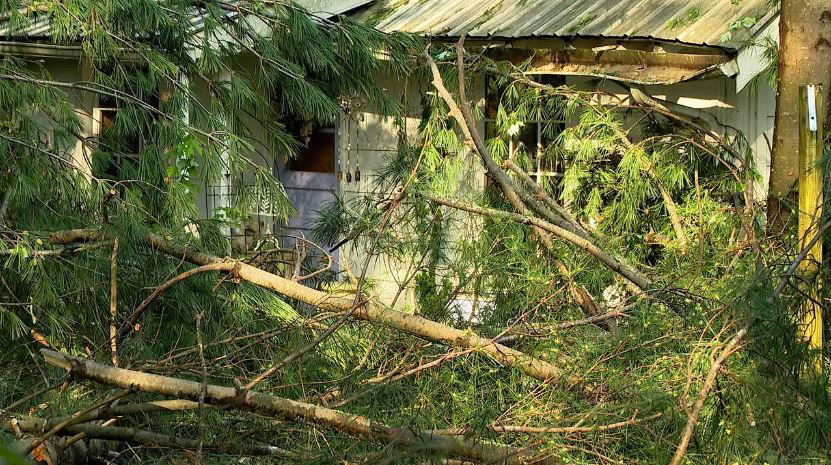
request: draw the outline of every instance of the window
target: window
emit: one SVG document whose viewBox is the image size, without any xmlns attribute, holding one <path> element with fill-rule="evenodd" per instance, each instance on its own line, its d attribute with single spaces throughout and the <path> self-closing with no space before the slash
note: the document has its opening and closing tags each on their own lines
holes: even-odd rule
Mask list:
<svg viewBox="0 0 831 465">
<path fill-rule="evenodd" d="M 116 128 L 120 112 L 123 111 L 123 101 L 107 96 L 100 96 L 97 106 L 93 108 L 93 133 L 95 144 L 99 148 L 94 161 L 94 170 L 98 176 L 102 176 L 111 179 L 123 179 L 138 167 L 138 161 L 139 155 L 144 145 L 143 141 L 145 135 L 138 131 Z M 146 98 L 144 102 L 158 109 L 159 102 L 157 96 Z"/>
<path fill-rule="evenodd" d="M 336 130 L 334 126 L 325 126 L 319 127 L 315 126 L 314 128 L 306 128 L 307 135 L 303 136 L 301 129 L 301 142 L 306 143 L 294 158 L 290 159 L 286 167 L 292 171 L 298 171 L 319 173 L 334 174 L 335 170 L 335 160 Z"/>
<path fill-rule="evenodd" d="M 562 118 L 544 120 L 534 119 L 526 121 L 518 133 L 508 141 L 508 152 L 513 159 L 519 151 L 529 156 L 533 168 L 528 173 L 536 182 L 542 182 L 544 178 L 550 178 L 561 177 L 564 169 L 560 161 L 546 153 L 547 149 L 565 128 L 565 122 Z M 506 89 L 498 85 L 495 79 L 489 78 L 486 83 L 485 110 L 486 138 L 490 139 L 497 136 L 497 117 L 502 98 Z M 565 84 L 564 77 L 555 75 L 535 75 L 531 78 L 538 82 L 553 86 L 560 86 Z"/>
<path fill-rule="evenodd" d="M 93 131 L 96 145 L 99 150 L 95 156 L 95 171 L 97 176 L 105 177 L 111 179 L 120 179 L 127 168 L 134 168 L 138 166 L 138 155 L 140 151 L 140 144 L 137 137 L 130 137 L 125 140 L 118 137 L 114 130 L 115 123 L 119 109 L 111 107 L 95 107 L 93 111 Z"/>
</svg>

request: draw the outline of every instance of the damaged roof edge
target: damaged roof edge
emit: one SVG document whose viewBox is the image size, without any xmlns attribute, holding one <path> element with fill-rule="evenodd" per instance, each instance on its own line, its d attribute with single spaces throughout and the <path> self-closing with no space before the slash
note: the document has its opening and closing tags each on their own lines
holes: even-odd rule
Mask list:
<svg viewBox="0 0 831 465">
<path fill-rule="evenodd" d="M 590 49 L 556 50 L 549 49 L 491 48 L 486 53 L 495 60 L 502 60 L 516 64 L 525 64 L 527 73 L 540 74 L 579 75 L 639 84 L 672 84 L 712 75 L 720 70 L 725 64 L 732 61 L 732 56 L 725 54 L 654 53 L 635 50 L 616 50 L 594 51 Z"/>
</svg>

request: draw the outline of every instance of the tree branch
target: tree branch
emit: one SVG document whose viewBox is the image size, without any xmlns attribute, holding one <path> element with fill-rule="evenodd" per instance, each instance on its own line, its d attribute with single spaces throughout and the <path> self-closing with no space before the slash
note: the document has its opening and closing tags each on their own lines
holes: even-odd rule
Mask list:
<svg viewBox="0 0 831 465">
<path fill-rule="evenodd" d="M 496 424 L 487 426 L 488 431 L 499 433 L 541 434 L 569 434 L 601 432 L 619 429 L 653 420 L 660 418 L 663 414 L 660 412 L 649 416 L 640 418 L 635 418 L 605 425 L 587 426 L 549 427 L 537 427 L 514 425 L 500 425 Z M 455 429 L 433 430 L 434 433 L 449 435 L 466 435 L 475 432 L 469 429 Z"/>
<path fill-rule="evenodd" d="M 702 410 L 712 388 L 715 383 L 719 370 L 727 358 L 737 350 L 739 345 L 748 332 L 749 325 L 747 325 L 739 330 L 736 334 L 728 343 L 714 362 L 706 376 L 704 384 L 699 392 L 695 403 L 692 410 L 688 416 L 688 420 L 683 434 L 670 465 L 679 465 L 683 459 L 685 455 Z"/>
<path fill-rule="evenodd" d="M 433 196 L 428 195 L 424 196 L 434 202 L 453 208 L 477 214 L 514 221 L 518 223 L 536 226 L 581 248 L 594 256 L 608 267 L 628 280 L 641 289 L 649 289 L 652 285 L 651 281 L 639 272 L 626 264 L 612 257 L 593 243 L 571 232 L 538 218 L 499 210 L 475 206 Z"/>
<path fill-rule="evenodd" d="M 355 318 L 396 329 L 427 340 L 456 347 L 474 349 L 487 354 L 504 365 L 514 367 L 539 380 L 561 381 L 565 378 L 563 371 L 550 363 L 533 357 L 467 331 L 460 330 L 416 315 L 408 314 L 371 303 L 354 310 Z M 347 312 L 352 308 L 354 299 L 319 291 L 266 271 L 241 262 L 229 262 L 225 259 L 194 250 L 186 246 L 177 246 L 154 234 L 149 234 L 145 239 L 150 247 L 172 257 L 184 260 L 196 265 L 204 266 L 214 264 L 221 268 L 229 263 L 239 267 L 236 272 L 237 276 L 251 283 L 276 292 L 285 296 L 328 311 Z M 100 239 L 103 235 L 101 232 L 92 230 L 71 230 L 57 232 L 50 237 L 53 242 L 60 244 L 67 240 L 76 241 Z"/>
<path fill-rule="evenodd" d="M 67 426 L 64 431 L 68 433 L 78 435 L 83 434 L 85 438 L 113 440 L 152 446 L 196 450 L 199 445 L 197 440 L 169 436 L 135 428 L 104 426 L 86 423 Z M 277 456 L 297 458 L 299 455 L 275 446 L 258 444 L 242 444 L 238 442 L 209 442 L 202 445 L 206 449 L 232 454 L 248 456 Z M 40 419 L 31 419 L 27 420 L 20 420 L 16 423 L 22 431 L 33 432 L 41 430 L 46 422 Z"/>
<path fill-rule="evenodd" d="M 490 176 L 497 184 L 511 205 L 519 212 L 519 216 L 533 220 L 525 223 L 539 227 L 585 250 L 593 250 L 611 259 L 607 253 L 588 239 L 572 231 L 573 226 L 566 220 L 556 215 L 551 215 L 551 211 L 530 195 L 520 197 L 520 190 L 515 187 L 507 174 L 491 157 L 483 137 L 476 128 L 476 122 L 469 104 L 466 99 L 464 83 L 459 89 L 461 107 L 446 88 L 437 65 L 430 55 L 426 51 L 423 55 L 431 70 L 433 79 L 431 82 L 450 109 L 450 114 L 456 120 L 466 139 L 466 143 L 472 142 Z M 613 259 L 609 261 L 600 259 L 605 264 L 616 263 L 610 268 L 625 277 L 641 291 L 648 291 L 652 286 L 651 281 L 638 271 Z M 457 63 L 460 82 L 464 82 L 464 36 L 457 45 Z M 527 216 L 528 209 L 544 217 L 546 221 Z M 542 227 L 539 221 L 551 227 L 551 228 Z"/>
<path fill-rule="evenodd" d="M 555 464 L 554 459 L 531 449 L 520 449 L 449 437 L 411 430 L 407 428 L 394 428 L 362 416 L 350 414 L 336 410 L 242 389 L 207 384 L 205 388 L 205 401 L 212 404 L 247 410 L 295 421 L 303 421 L 401 448 L 417 447 L 423 450 L 431 450 L 448 456 L 467 460 L 517 465 L 526 464 Z M 203 387 L 201 383 L 107 366 L 85 359 L 42 348 L 42 353 L 48 363 L 62 368 L 78 378 L 91 380 L 110 385 L 163 395 L 194 400 L 200 397 Z"/>
</svg>

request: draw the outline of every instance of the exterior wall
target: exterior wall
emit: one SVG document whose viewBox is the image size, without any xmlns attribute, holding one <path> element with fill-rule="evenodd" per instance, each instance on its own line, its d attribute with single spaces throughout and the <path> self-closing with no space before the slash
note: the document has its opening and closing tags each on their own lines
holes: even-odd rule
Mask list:
<svg viewBox="0 0 831 465">
<path fill-rule="evenodd" d="M 298 210 L 298 215 L 289 222 L 289 229 L 309 235 L 309 229 L 323 203 L 338 193 L 348 200 L 374 193 L 374 181 L 387 156 L 397 150 L 398 129 L 393 119 L 384 117 L 374 108 L 357 103 L 349 114 L 343 115 L 338 126 L 336 170 L 344 172 L 343 177 L 328 179 L 287 173 L 284 156 L 268 153 L 264 148 L 250 155 L 253 162 L 270 168 L 285 184 L 289 196 Z M 765 84 L 735 92 L 735 81 L 730 78 L 718 78 L 661 86 L 646 86 L 645 91 L 655 97 L 706 111 L 714 116 L 722 124 L 739 130 L 744 134 L 755 153 L 755 159 L 761 179 L 756 187 L 757 200 L 766 194 L 770 158 L 769 141 L 772 136 L 775 99 L 773 90 Z M 410 280 L 415 263 L 393 261 L 387 257 L 369 257 L 368 276 L 380 301 L 404 310 L 412 310 L 415 306 L 415 298 Z M 402 103 L 406 109 L 405 125 L 408 137 L 417 137 L 423 101 L 433 89 L 429 83 L 379 73 L 376 81 L 388 94 Z M 358 278 L 367 258 L 366 252 L 347 243 L 339 250 L 338 267 L 346 284 Z M 83 80 L 88 76 L 87 68 L 77 59 L 47 59 L 46 65 L 55 79 L 72 82 Z M 84 136 L 92 135 L 93 122 L 91 112 L 97 97 L 87 92 L 69 92 L 77 110 L 84 123 Z M 567 76 L 567 84 L 586 89 L 599 88 L 628 99 L 628 92 L 617 84 L 588 77 Z M 467 188 L 476 193 L 484 187 L 484 173 L 480 162 L 471 156 L 466 159 Z M 73 162 L 81 171 L 90 172 L 89 153 L 79 141 L 72 154 Z M 462 221 L 452 234 L 460 238 L 476 230 L 476 221 Z M 484 105 L 484 81 L 470 87 L 471 98 Z M 204 217 L 210 216 L 204 194 L 200 192 L 197 196 L 198 209 Z M 262 136 L 262 131 L 253 119 L 251 123 L 255 139 Z M 193 83 L 197 94 L 205 98 L 204 83 Z M 354 175 L 359 167 L 361 174 L 359 182 Z M 352 181 L 347 181 L 346 171 L 352 174 Z"/>
<path fill-rule="evenodd" d="M 776 90 L 766 83 L 762 82 L 755 86 L 748 86 L 736 95 L 736 107 L 734 112 L 730 115 L 733 126 L 741 130 L 747 139 L 751 150 L 753 150 L 755 166 L 760 178 L 754 185 L 754 196 L 757 201 L 762 201 L 767 198 L 769 184 L 772 146 L 774 127 L 776 103 Z"/>
<path fill-rule="evenodd" d="M 90 71 L 89 65 L 78 58 L 45 58 L 42 65 L 47 69 L 52 79 L 62 82 L 76 82 L 88 79 Z M 93 124 L 92 109 L 97 99 L 93 93 L 69 89 L 63 89 L 67 94 L 75 112 L 82 124 L 81 136 L 88 139 L 93 133 Z M 70 162 L 78 171 L 88 176 L 91 176 L 91 151 L 84 140 L 75 141 L 75 147 L 67 154 Z M 42 124 L 46 127 L 50 127 L 52 123 L 44 114 L 42 118 Z"/>
<path fill-rule="evenodd" d="M 344 175 L 338 182 L 339 191 L 346 201 L 359 197 L 376 193 L 373 186 L 379 169 L 384 165 L 386 157 L 397 152 L 399 130 L 393 118 L 386 118 L 373 108 L 361 106 L 342 118 L 339 133 L 340 168 L 344 171 Z M 417 264 L 408 260 L 401 262 L 382 256 L 368 257 L 367 252 L 348 244 L 343 247 L 340 256 L 342 267 L 349 274 L 348 279 L 355 281 L 359 276 L 368 258 L 367 276 L 374 286 L 374 293 L 380 302 L 400 310 L 411 311 L 415 308 L 415 297 L 412 284 L 412 274 Z M 400 102 L 406 110 L 404 121 L 407 137 L 413 139 L 418 137 L 418 129 L 423 109 L 421 103 L 433 89 L 430 83 L 412 79 L 404 80 L 380 73 L 376 81 L 391 96 Z M 471 156 L 465 159 L 465 178 L 471 182 L 466 187 L 473 191 L 479 192 L 483 189 L 485 176 L 481 164 Z M 472 98 L 480 105 L 484 105 L 484 82 L 480 82 L 468 89 Z M 465 233 L 469 224 L 460 225 L 450 232 L 451 236 L 458 237 Z M 361 180 L 356 182 L 354 175 L 357 166 L 361 167 Z M 345 174 L 349 169 L 353 173 L 352 181 L 348 182 Z M 479 129 L 484 132 L 484 122 Z M 404 291 L 398 291 L 403 285 Z"/>
</svg>

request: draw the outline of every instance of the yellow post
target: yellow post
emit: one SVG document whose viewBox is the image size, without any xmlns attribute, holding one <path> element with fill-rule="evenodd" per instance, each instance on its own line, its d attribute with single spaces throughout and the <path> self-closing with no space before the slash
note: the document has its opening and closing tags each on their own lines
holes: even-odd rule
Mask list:
<svg viewBox="0 0 831 465">
<path fill-rule="evenodd" d="M 822 86 L 813 85 L 800 87 L 800 103 L 799 210 L 798 227 L 800 250 L 804 250 L 817 234 L 822 214 L 823 196 L 823 174 L 819 164 L 822 153 L 824 114 Z M 823 325 L 822 307 L 817 304 L 819 296 L 819 283 L 816 277 L 818 271 L 818 264 L 822 262 L 822 240 L 818 240 L 810 250 L 800 265 L 801 273 L 811 285 L 806 290 L 811 299 L 806 299 L 801 308 L 800 323 L 800 335 L 814 353 L 810 364 L 818 374 L 822 369 Z"/>
</svg>

